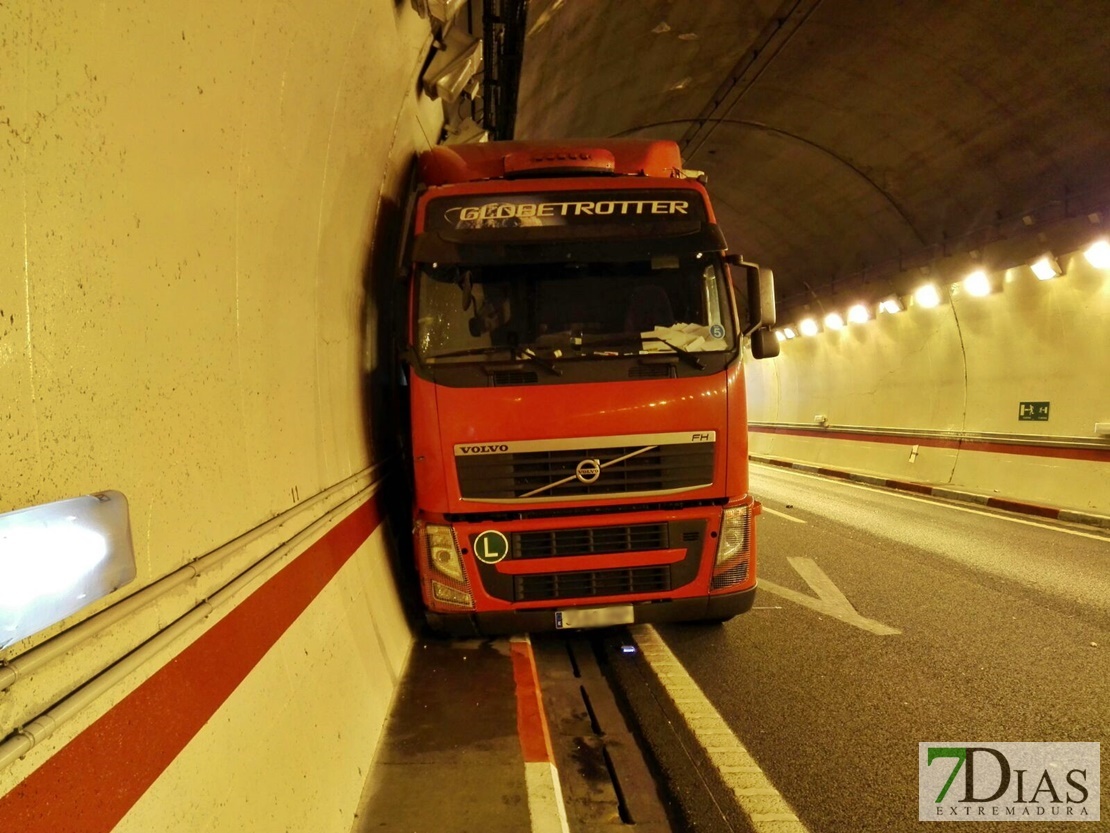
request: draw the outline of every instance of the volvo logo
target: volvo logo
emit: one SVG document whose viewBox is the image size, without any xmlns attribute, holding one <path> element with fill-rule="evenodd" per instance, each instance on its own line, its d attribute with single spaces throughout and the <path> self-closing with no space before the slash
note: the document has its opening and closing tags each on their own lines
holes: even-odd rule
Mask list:
<svg viewBox="0 0 1110 833">
<path fill-rule="evenodd" d="M 601 471 L 600 461 L 597 459 L 585 459 L 578 463 L 575 470 L 575 477 L 582 483 L 587 485 L 596 482 L 599 478 Z"/>
<path fill-rule="evenodd" d="M 464 455 L 473 454 L 486 454 L 503 453 L 508 452 L 509 448 L 508 444 L 496 444 L 494 445 L 466 445 L 458 446 L 458 450 Z"/>
</svg>

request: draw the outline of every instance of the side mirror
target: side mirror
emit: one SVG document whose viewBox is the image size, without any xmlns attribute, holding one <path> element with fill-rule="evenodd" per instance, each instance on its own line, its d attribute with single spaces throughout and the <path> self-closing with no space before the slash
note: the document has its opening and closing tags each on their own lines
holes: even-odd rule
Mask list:
<svg viewBox="0 0 1110 833">
<path fill-rule="evenodd" d="M 761 329 L 756 330 L 752 335 L 750 345 L 754 359 L 760 359 L 773 358 L 779 355 L 780 351 L 780 345 L 778 340 L 770 329 Z"/>
<path fill-rule="evenodd" d="M 749 336 L 760 328 L 772 328 L 776 322 L 776 314 L 773 273 L 770 269 L 760 267 L 756 264 L 744 262 L 738 255 L 730 254 L 725 257 L 726 262 L 733 267 L 733 281 L 740 307 L 741 315 L 747 318 L 741 322 L 742 335 Z"/>
<path fill-rule="evenodd" d="M 771 270 L 742 260 L 739 255 L 729 254 L 724 258 L 733 268 L 733 280 L 740 307 L 741 315 L 746 317 L 741 326 L 743 336 L 750 336 L 753 356 L 758 359 L 779 356 L 779 343 L 770 329 L 776 324 L 776 312 L 773 274 Z"/>
<path fill-rule="evenodd" d="M 770 329 L 776 322 L 776 308 L 775 303 L 773 274 L 771 270 L 753 265 L 748 265 L 747 272 L 749 319 L 749 333 L 762 328 Z"/>
</svg>

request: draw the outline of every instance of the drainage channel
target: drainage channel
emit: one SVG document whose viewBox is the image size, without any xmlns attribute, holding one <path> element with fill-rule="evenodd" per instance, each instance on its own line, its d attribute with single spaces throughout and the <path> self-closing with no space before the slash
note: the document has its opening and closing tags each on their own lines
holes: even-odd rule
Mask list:
<svg viewBox="0 0 1110 833">
<path fill-rule="evenodd" d="M 617 725 L 627 732 L 620 740 L 637 751 L 635 771 L 645 780 L 633 782 L 621 760 L 611 754 L 615 801 L 623 799 L 626 831 L 639 823 L 637 799 L 650 792 L 661 806 L 671 830 L 704 833 L 765 833 L 769 831 L 804 833 L 805 829 L 793 816 L 789 821 L 779 814 L 768 815 L 759 804 L 768 801 L 766 789 L 751 790 L 737 780 L 752 777 L 740 759 L 740 751 L 725 743 L 732 733 L 719 733 L 711 739 L 699 737 L 698 730 L 707 719 L 698 708 L 697 697 L 672 691 L 676 669 L 660 666 L 659 650 L 646 651 L 640 640 L 661 641 L 653 630 L 616 628 L 588 632 L 565 648 L 582 682 L 584 712 L 597 714 L 596 722 L 604 732 L 607 725 Z M 605 710 L 598 708 L 598 699 L 604 698 Z M 760 794 L 752 800 L 743 796 L 752 792 Z M 722 767 L 721 753 L 730 756 Z M 604 744 L 611 752 L 613 744 Z M 647 777 L 655 782 L 647 786 Z"/>
<path fill-rule="evenodd" d="M 642 752 L 634 727 L 626 719 L 620 703 L 610 685 L 603 666 L 606 662 L 603 643 L 605 633 L 533 636 L 532 643 L 558 772 L 571 833 L 617 833 L 622 830 L 661 833 L 686 829 L 671 797 L 660 791 L 651 765 Z"/>
</svg>

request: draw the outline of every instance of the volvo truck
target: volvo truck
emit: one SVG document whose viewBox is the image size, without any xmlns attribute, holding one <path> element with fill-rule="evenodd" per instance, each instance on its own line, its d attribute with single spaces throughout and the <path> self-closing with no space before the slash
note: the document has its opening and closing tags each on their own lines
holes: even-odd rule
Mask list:
<svg viewBox="0 0 1110 833">
<path fill-rule="evenodd" d="M 416 566 L 428 623 L 434 630 L 451 634 L 495 634 L 690 620 L 721 622 L 751 608 L 756 588 L 756 519 L 761 507 L 749 492 L 744 359 L 775 356 L 772 274 L 729 253 L 699 172 L 685 170 L 675 142 L 650 140 L 549 142 L 492 142 L 438 147 L 419 155 L 409 254 L 402 379 L 407 388 Z"/>
</svg>

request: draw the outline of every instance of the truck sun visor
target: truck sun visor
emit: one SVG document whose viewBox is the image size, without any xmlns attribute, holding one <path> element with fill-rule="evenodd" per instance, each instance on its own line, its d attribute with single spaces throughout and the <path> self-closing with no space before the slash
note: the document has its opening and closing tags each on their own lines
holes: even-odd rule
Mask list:
<svg viewBox="0 0 1110 833">
<path fill-rule="evenodd" d="M 705 206 L 698 191 L 650 190 L 545 194 L 479 195 L 438 198 L 428 203 L 423 232 L 414 241 L 413 259 L 419 262 L 469 262 L 473 263 L 556 262 L 572 259 L 614 259 L 723 250 L 727 246 L 718 226 L 709 222 Z"/>
</svg>

